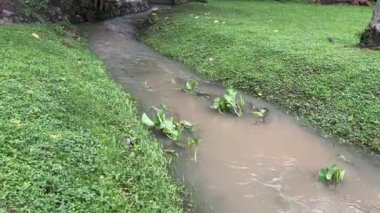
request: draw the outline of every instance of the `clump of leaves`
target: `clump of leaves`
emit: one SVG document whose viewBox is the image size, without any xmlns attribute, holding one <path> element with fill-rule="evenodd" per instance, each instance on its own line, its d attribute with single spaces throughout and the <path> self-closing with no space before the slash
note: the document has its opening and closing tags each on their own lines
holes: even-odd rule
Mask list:
<svg viewBox="0 0 380 213">
<path fill-rule="evenodd" d="M 344 178 L 345 172 L 345 170 L 341 169 L 335 165 L 330 166 L 325 168 L 322 168 L 319 173 L 319 180 L 324 183 L 329 184 L 334 184 L 336 185 L 342 182 Z"/>
<path fill-rule="evenodd" d="M 160 109 L 156 109 L 156 113 L 153 118 L 152 120 L 147 114 L 143 113 L 142 118 L 142 123 L 149 127 L 160 131 L 169 138 L 177 142 L 181 140 L 182 138 L 183 131 L 186 129 L 193 131 L 194 129 L 193 125 L 189 122 L 184 120 L 178 121 L 173 118 L 174 117 L 167 118 L 166 113 L 166 108 L 163 104 Z"/>
<path fill-rule="evenodd" d="M 263 122 L 265 121 L 265 117 L 266 117 L 268 113 L 268 109 L 266 108 L 254 107 L 252 112 L 251 113 L 256 117 L 258 121 L 262 121 Z"/>
<path fill-rule="evenodd" d="M 154 13 L 151 13 L 151 15 L 148 21 L 150 23 L 151 27 L 152 30 L 155 31 L 160 29 L 160 27 L 159 22 L 160 24 L 160 19 L 157 13 L 156 12 L 152 12 Z"/>
<path fill-rule="evenodd" d="M 192 93 L 195 93 L 198 87 L 198 82 L 194 80 L 190 80 L 186 82 L 185 87 L 185 91 Z"/>
<path fill-rule="evenodd" d="M 237 91 L 231 88 L 228 88 L 225 92 L 224 96 L 222 97 L 218 97 L 213 100 L 213 103 L 212 108 L 219 111 L 221 113 L 231 113 L 236 115 L 240 117 L 242 114 L 242 110 L 244 106 L 244 99 L 240 95 L 238 99 L 237 96 Z"/>
</svg>

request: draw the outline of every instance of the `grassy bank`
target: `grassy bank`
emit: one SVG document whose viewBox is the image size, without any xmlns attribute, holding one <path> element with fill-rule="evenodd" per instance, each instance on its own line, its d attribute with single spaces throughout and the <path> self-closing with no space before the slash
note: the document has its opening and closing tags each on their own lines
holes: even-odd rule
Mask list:
<svg viewBox="0 0 380 213">
<path fill-rule="evenodd" d="M 180 212 L 181 202 L 178 188 L 168 174 L 166 161 L 160 146 L 143 127 L 139 120 L 134 101 L 115 84 L 108 79 L 102 63 L 88 51 L 85 42 L 66 36 L 61 26 L 27 25 L 25 26 L 0 26 L 0 175 L 0 212 L 162 212 Z M 127 138 L 132 140 L 133 146 L 127 145 L 122 141 Z"/>
<path fill-rule="evenodd" d="M 274 1 L 210 1 L 210 4 L 187 4 L 179 6 L 169 14 L 165 14 L 160 17 L 162 26 L 160 31 L 146 34 L 142 39 L 149 45 L 166 55 L 178 59 L 197 71 L 214 79 L 243 90 L 254 95 L 263 94 L 263 98 L 275 103 L 295 114 L 305 122 L 320 129 L 325 133 L 339 138 L 343 142 L 361 145 L 380 152 L 380 52 L 359 49 L 354 46 L 358 43 L 357 33 L 363 30 L 370 19 L 373 8 L 342 5 L 325 6 L 299 3 L 282 3 Z"/>
</svg>

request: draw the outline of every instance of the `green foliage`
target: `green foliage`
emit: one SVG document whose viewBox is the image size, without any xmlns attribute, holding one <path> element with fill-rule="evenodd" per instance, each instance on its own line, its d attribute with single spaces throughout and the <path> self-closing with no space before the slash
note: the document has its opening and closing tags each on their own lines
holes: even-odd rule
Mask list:
<svg viewBox="0 0 380 213">
<path fill-rule="evenodd" d="M 251 112 L 254 117 L 256 120 L 256 122 L 265 122 L 265 119 L 268 113 L 268 109 L 266 108 L 255 107 L 253 111 Z"/>
<path fill-rule="evenodd" d="M 44 21 L 42 17 L 41 14 L 45 13 L 48 8 L 50 0 L 19 0 L 22 6 L 23 6 L 24 12 L 27 17 L 36 18 L 41 22 L 45 22 Z"/>
<path fill-rule="evenodd" d="M 191 93 L 195 93 L 198 88 L 198 82 L 194 80 L 190 80 L 186 82 L 185 86 L 185 90 Z"/>
<path fill-rule="evenodd" d="M 188 143 L 191 147 L 195 147 L 199 146 L 200 142 L 201 144 L 201 139 L 199 138 L 190 138 L 188 139 Z"/>
<path fill-rule="evenodd" d="M 183 131 L 186 129 L 193 130 L 193 125 L 189 122 L 184 120 L 180 121 L 175 120 L 173 117 L 169 118 L 166 117 L 166 109 L 164 105 L 162 105 L 160 109 L 156 109 L 156 113 L 153 118 L 153 120 L 148 117 L 145 113 L 143 113 L 142 118 L 142 123 L 146 125 L 147 127 L 152 128 L 158 130 L 172 140 L 178 142 L 182 140 Z"/>
<path fill-rule="evenodd" d="M 341 169 L 335 165 L 330 166 L 325 168 L 322 168 L 319 173 L 319 180 L 327 184 L 334 184 L 336 185 L 342 182 L 344 178 L 345 172 L 343 169 Z"/>
<path fill-rule="evenodd" d="M 192 138 L 189 138 L 188 140 L 188 144 L 190 148 L 189 151 L 192 151 L 193 149 L 193 159 L 196 163 L 197 161 L 197 156 L 198 146 L 200 145 L 201 141 L 201 139 L 196 137 Z"/>
<path fill-rule="evenodd" d="M 107 77 L 103 63 L 99 60 L 87 49 L 86 42 L 82 42 L 69 36 L 65 37 L 57 25 L 17 25 L 13 26 L 0 26 L 0 137 L 0 208 L 10 212 L 177 212 L 181 212 L 182 204 L 178 188 L 168 174 L 168 165 L 160 144 L 155 141 L 141 123 L 137 113 L 135 102 Z M 132 146 L 122 143 L 126 139 L 133 141 Z M 39 39 L 32 36 L 33 33 L 39 34 Z M 66 46 L 67 41 L 71 43 L 70 47 Z"/>
<path fill-rule="evenodd" d="M 341 142 L 357 144 L 380 152 L 380 94 L 379 90 L 380 80 L 380 51 L 365 51 L 356 47 L 358 39 L 355 33 L 363 30 L 372 16 L 373 8 L 338 5 L 326 6 L 295 3 L 279 3 L 272 1 L 220 1 L 210 1 L 207 5 L 193 4 L 180 5 L 172 10 L 170 21 L 163 20 L 161 30 L 147 35 L 142 39 L 149 45 L 166 55 L 181 61 L 198 72 L 223 83 L 251 94 L 265 94 L 263 98 L 278 105 L 291 113 L 295 114 L 304 122 L 319 129 L 325 134 L 339 138 Z M 329 36 L 334 38 L 334 44 L 327 41 Z"/>
<path fill-rule="evenodd" d="M 221 113 L 231 113 L 241 117 L 242 114 L 242 110 L 244 106 L 244 100 L 241 95 L 239 99 L 238 100 L 237 95 L 237 91 L 231 88 L 228 88 L 228 90 L 227 88 L 223 97 L 218 97 L 213 100 L 213 103 L 212 108 L 219 111 Z"/>
</svg>

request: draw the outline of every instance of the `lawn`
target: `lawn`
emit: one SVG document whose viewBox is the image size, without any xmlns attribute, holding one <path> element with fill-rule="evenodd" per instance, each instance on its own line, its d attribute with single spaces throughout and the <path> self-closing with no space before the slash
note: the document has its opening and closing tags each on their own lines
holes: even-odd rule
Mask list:
<svg viewBox="0 0 380 213">
<path fill-rule="evenodd" d="M 103 64 L 87 48 L 85 39 L 77 40 L 65 34 L 61 25 L 18 25 L 16 26 L 0 26 L 0 186 L 0 212 L 180 212 L 182 203 L 179 188 L 168 173 L 168 164 L 160 145 L 151 136 L 140 122 L 136 105 L 130 95 L 125 93 L 115 83 L 108 79 Z M 129 145 L 124 143 L 125 139 L 129 139 Z"/>
<path fill-rule="evenodd" d="M 339 138 L 340 142 L 355 144 L 380 152 L 380 52 L 356 48 L 359 34 L 369 22 L 373 8 L 344 5 L 334 5 L 326 6 L 302 3 L 283 3 L 275 1 L 236 1 L 212 0 L 207 4 L 193 3 L 180 5 L 169 13 L 159 16 L 161 26 L 153 28 L 159 30 L 146 32 L 142 39 L 146 43 L 165 55 L 181 61 L 201 74 L 254 95 L 259 96 L 294 114 L 302 121 L 318 129 L 324 134 Z"/>
</svg>

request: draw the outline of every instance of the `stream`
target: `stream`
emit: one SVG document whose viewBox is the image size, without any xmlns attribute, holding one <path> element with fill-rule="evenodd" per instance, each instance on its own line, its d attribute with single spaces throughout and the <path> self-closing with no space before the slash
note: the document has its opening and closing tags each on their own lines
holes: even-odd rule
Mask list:
<svg viewBox="0 0 380 213">
<path fill-rule="evenodd" d="M 101 23 L 84 25 L 89 32 L 91 50 L 101 58 L 107 65 L 110 77 L 134 96 L 140 102 L 143 110 L 149 113 L 152 106 L 166 105 L 170 114 L 178 118 L 190 121 L 198 126 L 198 134 L 202 140 L 197 153 L 197 162 L 185 157 L 181 159 L 176 167 L 178 178 L 192 185 L 197 194 L 196 204 L 202 206 L 197 212 L 215 212 L 220 213 L 235 212 L 356 212 L 380 212 L 380 169 L 378 159 L 349 146 L 344 146 L 319 136 L 309 129 L 302 126 L 293 118 L 277 108 L 277 107 L 248 95 L 243 95 L 247 102 L 270 109 L 265 123 L 255 124 L 251 116 L 236 117 L 220 114 L 210 108 L 211 102 L 207 98 L 191 95 L 180 90 L 188 79 L 199 81 L 199 90 L 209 94 L 222 95 L 225 89 L 218 84 L 205 80 L 206 78 L 196 74 L 178 62 L 163 56 L 136 40 L 139 25 L 146 19 L 149 12 L 117 18 Z M 320 169 L 333 164 L 336 164 L 347 171 L 343 184 L 329 187 L 318 181 L 318 173 Z M 350 159 L 350 163 L 344 162 L 336 157 L 341 154 Z"/>
</svg>

